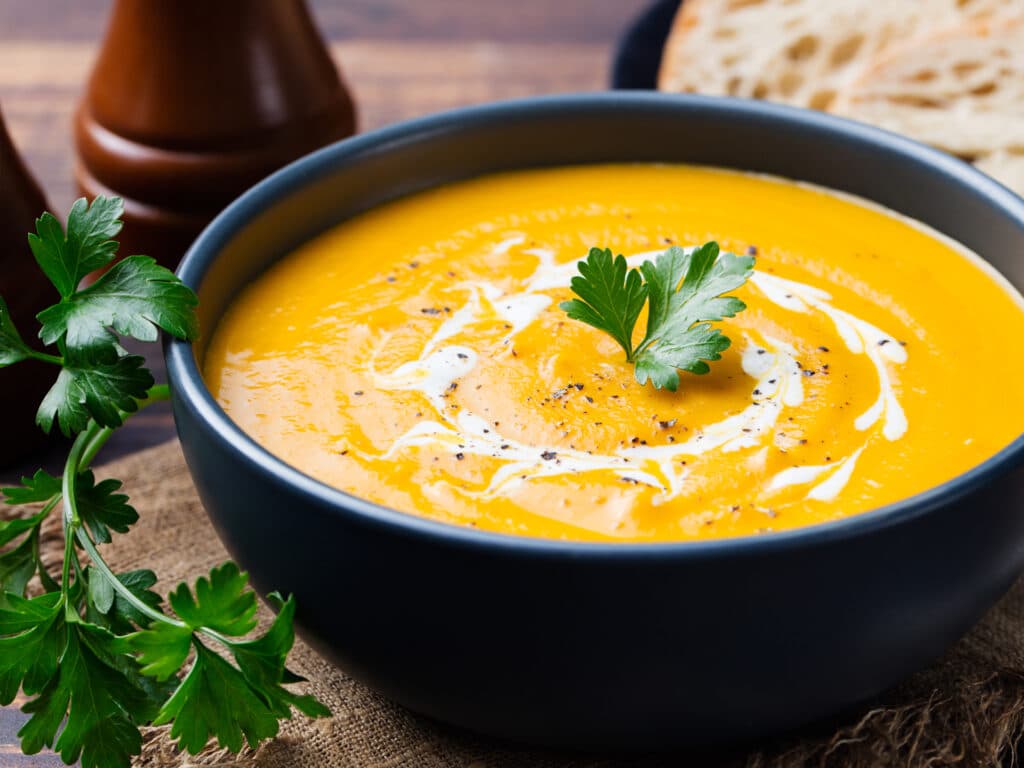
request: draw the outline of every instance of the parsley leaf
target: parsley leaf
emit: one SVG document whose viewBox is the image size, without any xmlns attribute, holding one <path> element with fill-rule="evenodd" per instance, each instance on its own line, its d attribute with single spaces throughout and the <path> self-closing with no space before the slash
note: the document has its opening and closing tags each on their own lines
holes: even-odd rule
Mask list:
<svg viewBox="0 0 1024 768">
<path fill-rule="evenodd" d="M 98 627 L 77 623 L 68 626 L 67 643 L 56 675 L 38 697 L 24 706 L 22 710 L 33 715 L 20 732 L 23 751 L 32 754 L 52 745 L 67 765 L 81 759 L 82 768 L 105 768 L 128 765 L 131 757 L 141 752 L 141 735 L 137 727 L 146 719 L 135 720 L 139 714 L 148 712 L 151 706 L 146 691 L 135 685 L 130 677 L 104 660 L 103 645 L 113 642 L 113 635 Z"/>
<path fill-rule="evenodd" d="M 708 373 L 711 369 L 706 361 L 714 361 L 720 359 L 720 353 L 730 346 L 730 339 L 722 335 L 719 330 L 710 328 L 709 324 L 703 323 L 694 326 L 683 333 L 683 341 L 664 341 L 637 354 L 636 361 L 635 377 L 640 384 L 646 384 L 649 379 L 657 389 L 664 388 L 675 392 L 679 384 L 678 369 L 700 375 Z"/>
<path fill-rule="evenodd" d="M 36 421 L 44 431 L 49 432 L 56 419 L 65 436 L 82 431 L 91 419 L 105 427 L 120 427 L 126 414 L 138 409 L 138 399 L 144 398 L 154 382 L 151 373 L 144 367 L 145 359 L 136 355 L 126 355 L 111 362 L 94 362 L 67 360 L 55 383 L 40 405 Z"/>
<path fill-rule="evenodd" d="M 32 477 L 21 477 L 21 486 L 0 489 L 7 504 L 16 505 L 47 502 L 62 491 L 61 484 L 61 479 L 39 468 Z"/>
<path fill-rule="evenodd" d="M 0 612 L 0 705 L 6 706 L 11 703 L 22 687 L 29 696 L 40 692 L 57 671 L 58 648 L 60 643 L 60 625 L 58 621 L 62 608 L 60 593 L 50 593 L 30 600 L 15 594 L 7 594 Z"/>
<path fill-rule="evenodd" d="M 655 263 L 645 262 L 640 268 L 650 287 L 650 310 L 645 338 L 641 344 L 685 330 L 696 322 L 713 321 L 732 316 L 745 309 L 745 304 L 737 298 L 722 295 L 743 285 L 750 276 L 754 261 L 752 256 L 738 256 L 730 253 L 720 254 L 718 243 L 710 242 L 688 253 L 677 246 L 658 256 Z"/>
<path fill-rule="evenodd" d="M 26 537 L 17 547 L 0 555 L 0 591 L 17 595 L 24 595 L 28 583 L 37 570 L 38 564 L 35 548 L 35 539 L 38 535 L 38 529 L 33 529 L 30 535 Z"/>
<path fill-rule="evenodd" d="M 642 385 L 650 381 L 658 389 L 677 390 L 679 382 L 678 370 L 705 375 L 709 370 L 708 361 L 718 360 L 731 341 L 709 323 L 734 316 L 746 307 L 738 298 L 722 295 L 742 286 L 751 275 L 754 263 L 753 257 L 720 252 L 718 243 L 709 242 L 688 252 L 675 246 L 658 256 L 655 262 L 647 261 L 638 269 L 626 271 L 627 263 L 620 254 L 613 262 L 610 251 L 592 249 L 587 259 L 579 263 L 580 276 L 572 278 L 572 289 L 583 301 L 575 299 L 558 305 L 570 316 L 609 333 L 627 352 L 627 361 L 635 364 L 635 378 Z M 645 301 L 648 305 L 647 328 L 643 339 L 634 347 L 632 343 L 633 328 Z"/>
<path fill-rule="evenodd" d="M 9 521 L 0 521 L 0 546 L 5 546 L 21 535 L 39 526 L 45 518 L 47 513 L 42 511 L 35 515 L 27 518 L 16 518 Z"/>
<path fill-rule="evenodd" d="M 330 711 L 312 696 L 298 696 L 282 687 L 282 683 L 293 683 L 304 681 L 286 669 L 285 662 L 294 642 L 293 620 L 295 609 L 295 602 L 293 598 L 284 601 L 275 593 L 269 596 L 279 611 L 275 620 L 264 636 L 252 641 L 235 643 L 230 646 L 232 654 L 243 674 L 278 717 L 288 717 L 290 706 L 311 717 L 326 717 L 330 715 Z"/>
<path fill-rule="evenodd" d="M 193 667 L 158 715 L 154 725 L 174 721 L 170 734 L 184 749 L 195 755 L 214 737 L 222 747 L 237 752 L 245 742 L 254 747 L 260 740 L 277 735 L 279 719 L 290 718 L 292 707 L 311 717 L 329 717 L 330 711 L 312 696 L 293 694 L 282 685 L 302 681 L 285 668 L 285 661 L 294 641 L 293 621 L 295 605 L 294 600 L 281 601 L 280 596 L 272 595 L 272 599 L 281 610 L 267 633 L 255 640 L 229 643 L 228 647 L 238 666 L 234 667 L 192 637 L 191 646 L 196 654 Z M 190 629 L 161 625 L 137 635 L 131 640 L 139 652 L 144 673 L 167 677 L 183 663 L 190 650 Z M 232 579 L 237 579 L 237 569 L 232 568 Z"/>
<path fill-rule="evenodd" d="M 198 642 L 194 642 L 196 656 L 191 670 L 154 720 L 154 726 L 173 722 L 169 735 L 179 741 L 179 745 L 194 755 L 201 751 L 212 737 L 216 738 L 219 745 L 234 752 L 240 751 L 244 742 L 254 748 L 259 741 L 275 736 L 278 731 L 278 718 L 274 711 L 257 695 L 240 671 Z"/>
<path fill-rule="evenodd" d="M 278 595 L 270 596 L 280 612 L 264 636 L 251 640 L 228 640 L 248 633 L 255 627 L 256 595 L 247 589 L 248 578 L 231 562 L 212 570 L 209 578 L 198 579 L 195 594 L 183 583 L 170 595 L 170 602 L 183 624 L 153 623 L 150 628 L 123 639 L 136 654 L 143 673 L 164 681 L 174 675 L 194 649 L 196 655 L 191 670 L 157 716 L 155 724 L 174 721 L 170 736 L 179 740 L 180 746 L 195 754 L 213 737 L 222 746 L 237 752 L 245 742 L 252 745 L 277 733 L 279 719 L 290 717 L 292 707 L 312 717 L 329 716 L 329 711 L 313 697 L 293 694 L 282 686 L 302 680 L 287 670 L 284 664 L 294 641 L 293 623 L 295 600 L 282 601 Z M 194 633 L 210 630 L 219 634 L 236 662 L 237 668 L 207 649 Z"/>
<path fill-rule="evenodd" d="M 580 276 L 573 277 L 571 281 L 572 290 L 581 298 L 563 302 L 558 306 L 572 318 L 608 332 L 626 351 L 628 361 L 632 361 L 633 355 L 632 338 L 633 330 L 648 294 L 648 289 L 642 282 L 640 274 L 635 270 L 628 270 L 625 258 L 621 254 L 613 259 L 611 250 L 592 248 L 587 258 L 578 265 Z"/>
<path fill-rule="evenodd" d="M 86 571 L 88 589 L 89 607 L 102 615 L 107 614 L 113 607 L 115 596 L 114 585 L 101 570 L 90 566 Z"/>
<path fill-rule="evenodd" d="M 32 354 L 31 350 L 22 339 L 13 322 L 6 302 L 0 296 L 0 369 L 29 358 Z"/>
<path fill-rule="evenodd" d="M 115 479 L 105 479 L 97 484 L 91 469 L 79 472 L 76 490 L 79 514 L 97 543 L 110 543 L 112 531 L 125 534 L 138 519 L 138 514 L 128 503 L 128 495 L 117 493 L 123 484 Z M 32 478 L 23 477 L 21 486 L 0 489 L 6 502 L 13 505 L 47 502 L 63 492 L 61 479 L 39 469 Z M 0 522 L 0 546 L 10 541 L 17 533 L 28 529 L 42 520 L 40 516 L 12 520 L 7 523 Z"/>
<path fill-rule="evenodd" d="M 40 313 L 37 317 L 42 324 L 40 337 L 45 344 L 53 344 L 63 337 L 68 348 L 93 359 L 109 360 L 118 357 L 118 336 L 113 332 L 148 342 L 158 340 L 158 328 L 180 338 L 193 339 L 199 334 L 194 309 L 198 301 L 194 292 L 178 280 L 172 272 L 146 256 L 130 256 L 116 264 L 93 284 Z"/>
<path fill-rule="evenodd" d="M 193 631 L 190 627 L 164 623 L 153 623 L 149 629 L 128 636 L 125 640 L 125 650 L 136 653 L 140 664 L 142 673 L 163 681 L 173 677 L 185 663 L 189 654 Z"/>
<path fill-rule="evenodd" d="M 255 628 L 257 604 L 255 593 L 247 590 L 248 578 L 234 563 L 227 563 L 212 570 L 209 578 L 201 577 L 197 580 L 195 597 L 186 583 L 181 583 L 169 597 L 170 605 L 183 622 L 179 625 L 164 623 L 157 624 L 128 638 L 129 646 L 138 652 L 143 673 L 164 680 L 176 672 L 184 663 L 189 653 L 193 632 L 206 628 L 229 637 L 241 637 Z"/>
<path fill-rule="evenodd" d="M 39 266 L 57 289 L 63 299 L 71 298 L 84 276 L 109 264 L 117 252 L 117 243 L 112 239 L 120 232 L 122 225 L 121 218 L 124 208 L 122 199 L 98 197 L 90 206 L 83 197 L 75 201 L 69 213 L 66 233 L 58 220 L 51 213 L 44 213 L 36 222 L 36 233 L 28 236 L 29 244 Z"/>
<path fill-rule="evenodd" d="M 129 529 L 138 519 L 138 512 L 128 504 L 128 496 L 116 492 L 123 486 L 120 481 L 113 479 L 105 479 L 97 484 L 91 471 L 80 472 L 77 489 L 78 510 L 83 523 L 88 527 L 96 543 L 109 543 L 111 539 L 110 530 L 120 533 L 127 533 Z"/>
<path fill-rule="evenodd" d="M 212 570 L 209 579 L 201 576 L 197 581 L 194 597 L 186 584 L 182 583 L 169 597 L 169 601 L 176 614 L 192 629 L 206 627 L 228 636 L 243 636 L 255 628 L 257 605 L 255 593 L 247 591 L 248 575 L 239 571 L 235 563 L 229 562 Z"/>
<path fill-rule="evenodd" d="M 211 738 L 234 750 L 276 735 L 280 719 L 290 717 L 293 709 L 315 717 L 329 714 L 313 697 L 290 692 L 284 686 L 301 680 L 284 666 L 293 642 L 294 601 L 272 598 L 280 612 L 265 635 L 248 639 L 256 625 L 257 599 L 244 573 L 231 563 L 215 569 L 192 590 L 181 584 L 169 598 L 180 619 L 164 613 L 151 570 L 113 574 L 97 546 L 128 530 L 139 518 L 116 479 L 97 480 L 88 467 L 101 446 L 130 413 L 170 395 L 167 385 L 156 386 L 142 359 L 123 350 L 121 336 L 155 342 L 161 330 L 185 340 L 197 337 L 196 295 L 168 270 L 146 256 L 132 256 L 115 264 L 91 286 L 78 289 L 83 277 L 115 260 L 122 201 L 98 197 L 90 206 L 82 199 L 74 204 L 64 229 L 52 214 L 42 214 L 28 240 L 36 260 L 61 295 L 57 303 L 39 314 L 39 337 L 59 354 L 38 351 L 25 344 L 0 297 L 0 368 L 32 358 L 60 367 L 57 379 L 38 409 L 36 422 L 47 432 L 57 423 L 64 434 L 76 436 L 61 477 L 40 470 L 0 493 L 10 505 L 41 504 L 41 508 L 0 524 L 0 704 L 8 704 L 21 690 L 30 699 L 22 709 L 31 716 L 19 733 L 23 751 L 30 754 L 52 745 L 68 763 L 80 760 L 82 768 L 126 768 L 141 749 L 141 725 L 172 722 L 172 734 L 190 751 L 199 752 Z M 40 526 L 60 504 L 65 554 L 59 575 L 51 575 L 40 557 Z M 36 575 L 45 593 L 28 600 L 25 589 Z M 223 657 L 211 649 L 214 642 L 224 649 Z"/>
<path fill-rule="evenodd" d="M 710 369 L 706 361 L 720 360 L 720 353 L 729 347 L 731 341 L 719 331 L 710 327 L 709 322 L 733 316 L 747 307 L 740 299 L 721 295 L 743 285 L 750 276 L 754 257 L 720 253 L 718 243 L 710 242 L 690 252 L 674 247 L 657 257 L 655 264 L 647 260 L 640 268 L 649 286 L 650 304 L 646 334 L 638 348 L 636 374 L 639 383 L 645 384 L 649 378 L 656 388 L 678 389 L 678 368 L 696 374 L 706 374 Z"/>
</svg>

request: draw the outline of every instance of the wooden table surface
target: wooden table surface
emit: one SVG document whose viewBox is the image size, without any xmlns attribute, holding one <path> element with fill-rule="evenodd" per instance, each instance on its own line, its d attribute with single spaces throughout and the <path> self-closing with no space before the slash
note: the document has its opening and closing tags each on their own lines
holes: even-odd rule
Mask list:
<svg viewBox="0 0 1024 768">
<path fill-rule="evenodd" d="M 599 90 L 606 86 L 614 43 L 631 20 L 648 4 L 647 0 L 310 0 L 313 11 L 354 93 L 363 130 L 447 108 L 505 98 L 557 92 Z M 53 209 L 63 218 L 73 198 L 70 119 L 103 32 L 111 0 L 0 0 L 0 101 L 13 138 L 46 191 Z M 150 408 L 116 433 L 102 455 L 104 461 L 172 438 L 175 432 L 168 408 Z M 22 756 L 15 737 L 23 717 L 14 707 L 0 708 L 0 768 L 62 765 L 55 755 Z M 164 368 L 158 354 L 146 355 L 159 380 Z M 59 447 L 40 460 L 46 465 L 59 461 Z M 0 480 L 8 480 L 17 472 L 0 470 Z"/>
</svg>

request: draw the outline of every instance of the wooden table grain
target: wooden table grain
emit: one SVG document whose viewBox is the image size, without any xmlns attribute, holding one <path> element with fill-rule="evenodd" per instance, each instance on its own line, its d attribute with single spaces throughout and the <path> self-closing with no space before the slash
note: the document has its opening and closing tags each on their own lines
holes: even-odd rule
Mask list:
<svg viewBox="0 0 1024 768">
<path fill-rule="evenodd" d="M 310 0 L 311 7 L 354 93 L 358 105 L 362 130 L 449 108 L 499 99 L 551 93 L 600 90 L 606 86 L 614 41 L 650 0 L 435 0 Z M 13 138 L 46 191 L 53 208 L 63 216 L 73 201 L 71 115 L 102 35 L 111 0 L 0 0 L 0 100 Z M 142 413 L 114 435 L 101 457 L 107 460 L 174 438 L 170 410 L 157 407 Z M 0 709 L 0 767 L 7 768 L 49 767 L 63 764 L 55 755 L 21 756 L 15 735 L 24 717 L 14 706 Z M 61 446 L 55 446 L 37 462 L 50 465 L 59 464 Z M 159 380 L 163 378 L 163 362 L 155 351 L 146 355 Z M 10 480 L 21 468 L 0 470 L 0 481 Z"/>
</svg>

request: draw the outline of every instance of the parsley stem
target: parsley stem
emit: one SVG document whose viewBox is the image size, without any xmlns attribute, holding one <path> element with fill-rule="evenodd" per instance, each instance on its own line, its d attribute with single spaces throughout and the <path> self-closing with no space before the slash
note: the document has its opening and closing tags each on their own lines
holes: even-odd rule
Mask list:
<svg viewBox="0 0 1024 768">
<path fill-rule="evenodd" d="M 61 592 L 64 599 L 67 603 L 69 590 L 70 572 L 73 552 L 74 538 L 68 535 L 66 525 L 65 527 L 65 547 L 62 570 Z"/>
<path fill-rule="evenodd" d="M 64 469 L 62 480 L 62 489 L 65 536 L 80 525 L 80 518 L 77 504 L 76 487 L 79 473 L 83 465 L 83 456 L 88 449 L 90 444 L 102 430 L 100 426 L 91 420 L 86 429 L 77 436 L 69 453 Z"/>
<path fill-rule="evenodd" d="M 155 402 L 170 400 L 170 387 L 166 384 L 157 384 L 150 388 L 145 399 L 139 401 L 140 409 Z"/>
<path fill-rule="evenodd" d="M 64 366 L 64 359 L 58 356 L 52 355 L 29 348 L 29 356 L 34 359 L 60 366 Z"/>
<path fill-rule="evenodd" d="M 76 437 L 65 465 L 62 481 L 63 515 L 63 528 L 65 540 L 65 547 L 62 571 L 62 594 L 66 602 L 66 612 L 70 621 L 74 612 L 67 601 L 70 587 L 70 574 L 74 549 L 75 533 L 80 526 L 75 487 L 82 455 L 100 428 L 94 421 L 85 430 Z M 78 620 L 75 615 L 73 620 Z"/>
<path fill-rule="evenodd" d="M 103 574 L 114 590 L 127 602 L 144 615 L 155 621 L 159 621 L 180 628 L 187 628 L 186 624 L 157 611 L 141 600 L 129 590 L 111 570 L 104 560 L 86 530 L 80 527 L 76 531 L 76 535 L 80 544 L 89 556 L 94 567 Z"/>
<path fill-rule="evenodd" d="M 113 433 L 113 428 L 106 427 L 96 431 L 86 446 L 82 454 L 78 470 L 80 472 L 89 467 L 96 455 Z"/>
<path fill-rule="evenodd" d="M 78 471 L 83 471 L 89 467 L 97 454 L 114 432 L 114 428 L 104 427 L 96 432 L 82 455 Z M 170 396 L 169 386 L 165 384 L 152 387 L 145 398 L 138 401 L 139 411 L 156 402 L 169 400 Z M 125 419 L 130 418 L 131 414 L 125 414 Z"/>
<path fill-rule="evenodd" d="M 88 532 L 82 525 L 78 511 L 75 489 L 79 474 L 88 467 L 113 432 L 113 428 L 101 427 L 92 420 L 86 429 L 76 437 L 64 469 L 62 484 L 62 495 L 64 502 L 64 529 L 66 542 L 64 568 L 63 588 L 66 595 L 74 539 L 77 539 L 92 561 L 93 565 L 105 577 L 112 587 L 123 599 L 149 618 L 183 628 L 187 625 L 155 610 L 135 596 L 116 576 L 103 559 Z M 158 385 L 151 388 L 144 399 L 138 401 L 139 410 L 153 403 L 169 399 L 170 391 L 168 385 Z"/>
<path fill-rule="evenodd" d="M 236 644 L 231 639 L 208 627 L 197 627 L 194 631 L 205 635 L 219 642 L 225 646 L 230 647 Z"/>
</svg>

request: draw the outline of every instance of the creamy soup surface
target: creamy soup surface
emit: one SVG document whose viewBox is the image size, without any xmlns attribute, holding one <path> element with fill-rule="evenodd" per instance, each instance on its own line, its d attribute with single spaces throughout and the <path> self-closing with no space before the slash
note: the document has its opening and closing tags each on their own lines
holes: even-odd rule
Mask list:
<svg viewBox="0 0 1024 768">
<path fill-rule="evenodd" d="M 1016 395 L 1024 375 L 1024 302 L 1006 282 L 965 250 L 913 222 L 849 198 L 782 180 L 687 166 L 608 165 L 508 173 L 455 184 L 388 204 L 336 227 L 280 261 L 241 293 L 211 338 L 204 362 L 205 381 L 232 419 L 275 455 L 323 482 L 393 508 L 458 525 L 529 536 L 582 540 L 651 541 L 703 539 L 763 533 L 834 520 L 909 497 L 967 471 L 1013 441 L 1024 429 L 1024 401 Z M 710 240 L 735 253 L 757 252 L 755 274 L 736 294 L 749 308 L 718 325 L 733 344 L 703 377 L 683 373 L 677 393 L 640 385 L 612 337 L 566 316 L 557 303 L 571 297 L 569 282 L 590 247 L 609 247 L 636 267 L 673 244 L 690 247 Z"/>
</svg>

